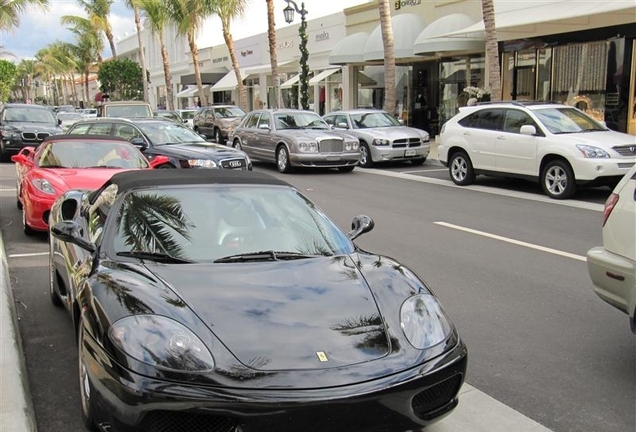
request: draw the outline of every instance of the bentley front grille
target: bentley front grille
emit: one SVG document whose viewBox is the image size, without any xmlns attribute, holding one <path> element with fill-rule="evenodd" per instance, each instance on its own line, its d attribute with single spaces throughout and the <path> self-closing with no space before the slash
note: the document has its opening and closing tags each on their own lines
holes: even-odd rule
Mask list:
<svg viewBox="0 0 636 432">
<path fill-rule="evenodd" d="M 344 147 L 343 140 L 339 139 L 325 139 L 318 141 L 319 151 L 321 153 L 342 153 Z"/>
</svg>

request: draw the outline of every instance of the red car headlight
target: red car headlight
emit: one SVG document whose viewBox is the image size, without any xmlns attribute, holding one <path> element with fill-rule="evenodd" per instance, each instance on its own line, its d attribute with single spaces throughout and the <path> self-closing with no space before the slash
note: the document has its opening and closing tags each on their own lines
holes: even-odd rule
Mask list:
<svg viewBox="0 0 636 432">
<path fill-rule="evenodd" d="M 55 190 L 48 180 L 41 178 L 31 179 L 31 183 L 36 189 L 45 194 L 53 195 L 57 194 Z"/>
</svg>

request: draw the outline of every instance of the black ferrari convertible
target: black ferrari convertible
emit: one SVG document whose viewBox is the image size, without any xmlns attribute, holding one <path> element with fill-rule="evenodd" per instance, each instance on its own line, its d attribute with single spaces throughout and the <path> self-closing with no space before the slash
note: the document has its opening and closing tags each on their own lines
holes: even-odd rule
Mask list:
<svg viewBox="0 0 636 432">
<path fill-rule="evenodd" d="M 343 431 L 404 431 L 422 428 L 449 414 L 457 404 L 467 365 L 467 349 L 434 294 L 413 272 L 391 258 L 361 250 L 352 240 L 374 228 L 373 219 L 363 215 L 353 218 L 351 232 L 345 233 L 318 208 L 290 184 L 257 172 L 214 170 L 152 170 L 116 174 L 97 191 L 70 190 L 55 202 L 50 215 L 50 291 L 52 303 L 66 307 L 76 328 L 82 410 L 86 426 L 94 430 L 158 432 Z"/>
</svg>

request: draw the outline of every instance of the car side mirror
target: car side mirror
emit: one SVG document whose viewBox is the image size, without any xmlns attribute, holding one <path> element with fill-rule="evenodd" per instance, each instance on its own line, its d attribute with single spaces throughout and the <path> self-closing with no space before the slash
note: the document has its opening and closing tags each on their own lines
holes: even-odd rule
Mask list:
<svg viewBox="0 0 636 432">
<path fill-rule="evenodd" d="M 56 238 L 62 241 L 74 244 L 90 253 L 94 253 L 97 249 L 95 244 L 85 239 L 80 235 L 81 231 L 81 227 L 75 221 L 62 221 L 51 227 L 51 234 Z"/>
<path fill-rule="evenodd" d="M 336 127 L 338 128 L 347 129 L 349 128 L 347 123 L 345 122 L 342 122 L 338 123 Z"/>
<path fill-rule="evenodd" d="M 271 130 L 270 126 L 266 124 L 260 124 L 258 128 L 258 129 L 265 130 L 269 130 L 267 131 Z"/>
<path fill-rule="evenodd" d="M 136 147 L 141 151 L 143 152 L 144 151 L 148 148 L 148 144 L 147 143 L 143 138 L 139 137 L 135 137 L 130 140 L 130 143 L 134 145 Z"/>
<path fill-rule="evenodd" d="M 374 222 L 372 218 L 368 216 L 364 215 L 358 215 L 353 218 L 351 225 L 352 230 L 346 234 L 350 240 L 354 240 L 361 235 L 370 231 L 374 228 Z"/>
<path fill-rule="evenodd" d="M 11 160 L 16 163 L 20 163 L 26 166 L 33 166 L 33 157 L 35 153 L 35 148 L 31 146 L 27 146 L 20 150 L 18 154 L 11 156 Z"/>
<path fill-rule="evenodd" d="M 533 136 L 536 135 L 536 127 L 533 125 L 522 125 L 520 129 L 520 134 L 525 135 Z"/>
</svg>

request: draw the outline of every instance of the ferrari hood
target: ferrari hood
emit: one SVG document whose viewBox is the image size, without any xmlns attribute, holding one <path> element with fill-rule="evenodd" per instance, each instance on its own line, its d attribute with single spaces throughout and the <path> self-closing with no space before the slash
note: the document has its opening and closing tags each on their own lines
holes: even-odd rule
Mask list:
<svg viewBox="0 0 636 432">
<path fill-rule="evenodd" d="M 350 257 L 325 258 L 242 264 L 202 264 L 178 266 L 148 265 L 149 269 L 164 280 L 199 316 L 240 362 L 251 368 L 264 371 L 330 368 L 370 361 L 386 355 L 389 351 L 389 342 L 384 323 L 369 287 Z"/>
<path fill-rule="evenodd" d="M 93 168 L 89 169 L 54 169 L 56 170 L 44 169 L 40 170 L 39 175 L 49 181 L 57 191 L 64 192 L 71 189 L 82 189 L 93 190 L 99 188 L 115 174 L 119 172 L 126 171 L 125 169 L 110 169 Z"/>
</svg>

